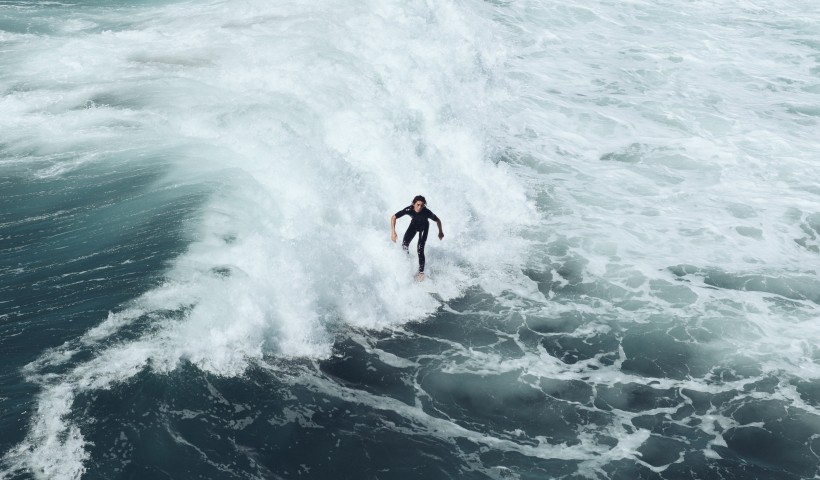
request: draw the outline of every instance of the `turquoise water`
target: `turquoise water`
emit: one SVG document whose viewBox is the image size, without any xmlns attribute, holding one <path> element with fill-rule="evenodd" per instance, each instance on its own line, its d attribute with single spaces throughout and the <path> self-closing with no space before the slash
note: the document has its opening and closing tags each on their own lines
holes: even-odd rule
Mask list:
<svg viewBox="0 0 820 480">
<path fill-rule="evenodd" d="M 820 442 L 819 326 L 820 178 L 817 163 L 820 98 L 820 9 L 812 2 L 473 2 L 246 2 L 0 2 L 0 453 L 0 478 L 340 478 L 793 479 L 818 477 Z M 389 216 L 421 193 L 443 222 L 445 238 L 427 240 L 427 281 L 413 282 L 415 260 L 390 241 Z"/>
</svg>

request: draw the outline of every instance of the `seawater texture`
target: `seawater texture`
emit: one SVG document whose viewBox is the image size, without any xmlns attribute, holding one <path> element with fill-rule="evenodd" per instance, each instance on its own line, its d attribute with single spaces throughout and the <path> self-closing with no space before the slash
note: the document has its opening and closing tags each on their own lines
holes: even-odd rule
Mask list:
<svg viewBox="0 0 820 480">
<path fill-rule="evenodd" d="M 820 278 L 820 4 L 813 1 L 338 1 L 97 2 L 0 1 L 0 479 L 229 478 L 799 479 L 820 477 Z M 389 216 L 421 192 L 443 221 L 445 238 L 427 240 L 428 282 L 413 283 L 414 260 L 389 241 Z"/>
</svg>

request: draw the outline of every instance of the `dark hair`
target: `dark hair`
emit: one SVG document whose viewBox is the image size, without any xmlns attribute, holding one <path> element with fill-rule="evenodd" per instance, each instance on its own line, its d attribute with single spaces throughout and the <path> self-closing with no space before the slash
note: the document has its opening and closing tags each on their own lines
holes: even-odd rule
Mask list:
<svg viewBox="0 0 820 480">
<path fill-rule="evenodd" d="M 412 202 L 411 205 L 416 205 L 414 204 L 418 201 L 422 201 L 426 206 L 426 204 L 427 203 L 425 197 L 421 195 L 418 195 L 414 197 Z"/>
</svg>

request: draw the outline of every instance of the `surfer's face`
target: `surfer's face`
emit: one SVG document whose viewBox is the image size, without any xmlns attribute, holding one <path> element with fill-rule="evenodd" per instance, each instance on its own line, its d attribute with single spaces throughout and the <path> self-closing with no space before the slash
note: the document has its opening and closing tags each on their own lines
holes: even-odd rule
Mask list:
<svg viewBox="0 0 820 480">
<path fill-rule="evenodd" d="M 419 212 L 423 209 L 425 204 L 422 201 L 418 201 L 414 203 L 413 207 L 415 212 Z"/>
</svg>

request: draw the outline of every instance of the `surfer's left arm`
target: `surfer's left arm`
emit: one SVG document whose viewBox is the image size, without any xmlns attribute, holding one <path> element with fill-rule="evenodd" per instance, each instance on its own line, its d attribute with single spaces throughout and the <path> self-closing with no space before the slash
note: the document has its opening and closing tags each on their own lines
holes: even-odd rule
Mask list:
<svg viewBox="0 0 820 480">
<path fill-rule="evenodd" d="M 442 226 L 442 223 L 440 219 L 436 218 L 435 222 L 436 222 L 438 229 L 438 237 L 441 241 L 444 237 Z"/>
</svg>

